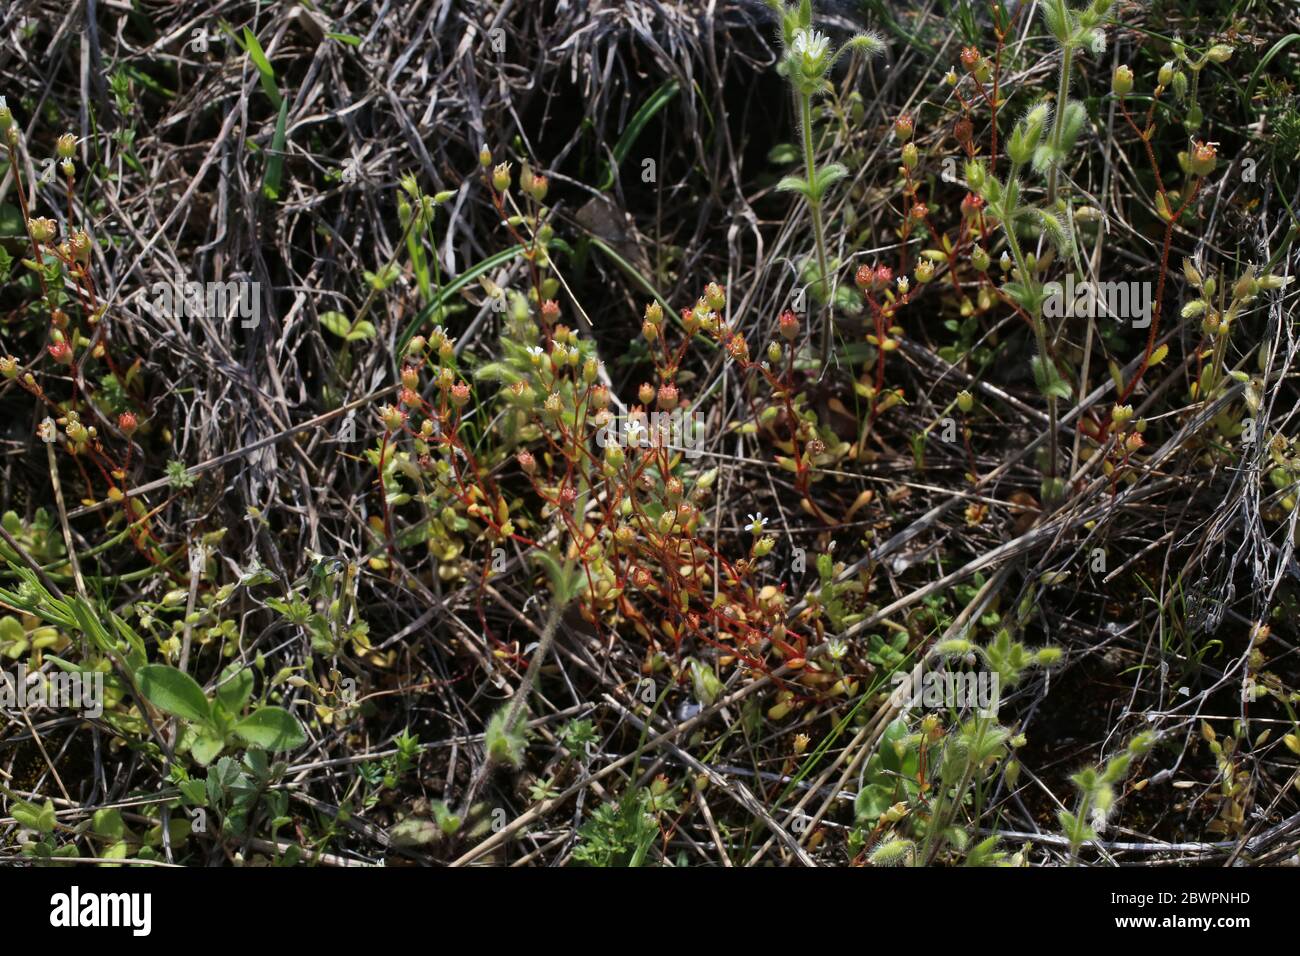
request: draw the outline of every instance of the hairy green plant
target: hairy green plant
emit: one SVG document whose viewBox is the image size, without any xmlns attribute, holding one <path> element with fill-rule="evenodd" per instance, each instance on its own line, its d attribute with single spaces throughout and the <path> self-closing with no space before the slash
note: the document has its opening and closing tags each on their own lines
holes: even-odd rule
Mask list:
<svg viewBox="0 0 1300 956">
<path fill-rule="evenodd" d="M 178 748 L 188 751 L 201 766 L 206 766 L 227 747 L 238 741 L 273 752 L 295 749 L 306 741 L 306 735 L 297 719 L 287 711 L 277 706 L 261 706 L 240 717 L 253 693 L 254 678 L 252 669 L 233 663 L 224 671 L 213 696 L 209 698 L 198 683 L 182 670 L 164 664 L 149 664 L 137 670 L 135 678 L 144 697 L 158 709 L 183 721 L 185 729 Z"/>
<path fill-rule="evenodd" d="M 817 166 L 813 130 L 812 104 L 815 97 L 834 90 L 827 78 L 835 64 L 845 53 L 858 50 L 873 54 L 882 52 L 885 44 L 873 34 L 859 34 L 835 51 L 826 35 L 812 28 L 812 10 L 810 0 L 787 6 L 780 0 L 768 0 L 769 5 L 779 14 L 784 52 L 779 69 L 789 83 L 793 93 L 804 166 L 803 176 L 787 176 L 779 182 L 777 189 L 797 192 L 804 197 L 811 217 L 817 262 L 816 293 L 825 310 L 820 343 L 820 359 L 823 372 L 829 366 L 834 333 L 833 316 L 833 284 L 823 218 L 823 199 L 831 185 L 849 173 L 841 162 Z"/>
<path fill-rule="evenodd" d="M 1115 798 L 1114 788 L 1128 775 L 1133 761 L 1149 751 L 1157 739 L 1155 733 L 1143 732 L 1131 738 L 1124 751 L 1111 758 L 1100 768 L 1088 766 L 1070 777 L 1079 792 L 1075 811 L 1059 810 L 1057 815 L 1059 823 L 1069 841 L 1071 865 L 1075 863 L 1082 844 L 1097 838 L 1097 833 L 1105 828 L 1107 817 L 1114 808 Z"/>
</svg>

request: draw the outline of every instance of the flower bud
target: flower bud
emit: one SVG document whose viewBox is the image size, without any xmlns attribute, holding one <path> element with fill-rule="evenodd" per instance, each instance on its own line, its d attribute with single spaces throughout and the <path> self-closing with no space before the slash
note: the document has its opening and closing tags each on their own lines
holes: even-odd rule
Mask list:
<svg viewBox="0 0 1300 956">
<path fill-rule="evenodd" d="M 71 235 L 69 239 L 69 245 L 72 256 L 75 260 L 84 264 L 89 261 L 91 246 L 91 242 L 87 232 L 79 230 Z"/>
<path fill-rule="evenodd" d="M 52 359 L 58 364 L 66 366 L 71 366 L 74 358 L 74 354 L 71 346 L 64 340 L 60 339 L 47 346 L 47 350 Z"/>
<path fill-rule="evenodd" d="M 27 220 L 32 240 L 38 243 L 45 243 L 53 239 L 57 231 L 57 225 L 54 221 L 44 217 L 39 217 Z"/>
<path fill-rule="evenodd" d="M 786 310 L 779 315 L 778 324 L 779 334 L 788 341 L 792 342 L 799 336 L 800 330 L 800 323 L 798 318 L 792 311 Z"/>
<path fill-rule="evenodd" d="M 486 144 L 481 147 L 479 157 L 479 161 L 482 167 L 486 168 L 492 165 L 492 156 L 490 151 Z"/>
<path fill-rule="evenodd" d="M 706 286 L 704 298 L 710 309 L 714 311 L 721 311 L 724 307 L 726 303 L 725 291 L 717 282 L 711 282 Z"/>
<path fill-rule="evenodd" d="M 648 405 L 655 399 L 655 388 L 649 383 L 643 383 L 638 392 L 638 398 L 642 405 Z"/>
<path fill-rule="evenodd" d="M 1239 299 L 1251 299 L 1259 292 L 1259 284 L 1253 273 L 1253 270 L 1249 270 L 1234 284 L 1233 291 L 1234 298 Z"/>
<path fill-rule="evenodd" d="M 511 180 L 510 163 L 506 162 L 497 165 L 494 169 L 492 175 L 492 183 L 497 192 L 503 193 L 509 189 L 511 184 Z"/>
<path fill-rule="evenodd" d="M 72 158 L 75 152 L 76 144 L 76 138 L 73 133 L 68 132 L 61 135 L 56 142 L 56 151 L 59 158 L 64 159 L 68 159 Z"/>
<path fill-rule="evenodd" d="M 1112 407 L 1111 418 L 1113 425 L 1117 428 L 1122 428 L 1132 419 L 1134 412 L 1132 405 L 1117 405 Z"/>
<path fill-rule="evenodd" d="M 419 382 L 419 369 L 413 365 L 404 365 L 400 374 L 402 385 L 407 389 L 413 390 L 418 388 Z"/>
<path fill-rule="evenodd" d="M 645 307 L 644 317 L 645 321 L 652 324 L 657 325 L 663 320 L 663 311 L 661 305 L 657 302 L 651 302 Z"/>
<path fill-rule="evenodd" d="M 990 262 L 990 258 L 986 250 L 982 246 L 977 246 L 972 250 L 971 257 L 972 266 L 978 271 L 983 272 L 989 268 Z"/>
<path fill-rule="evenodd" d="M 770 364 L 774 366 L 780 363 L 783 354 L 780 344 L 774 341 L 768 344 L 767 353 L 767 358 Z"/>
<path fill-rule="evenodd" d="M 915 143 L 907 142 L 902 149 L 901 158 L 902 164 L 905 169 L 910 170 L 914 169 L 919 161 L 919 155 Z"/>
<path fill-rule="evenodd" d="M 1219 64 L 1227 62 L 1232 56 L 1234 51 L 1231 46 L 1224 44 L 1216 44 L 1210 48 L 1207 54 L 1208 59 L 1212 62 Z"/>
<path fill-rule="evenodd" d="M 1159 68 L 1157 79 L 1160 86 L 1166 87 L 1170 85 L 1175 74 L 1175 69 L 1174 65 L 1171 61 L 1167 61 Z"/>
<path fill-rule="evenodd" d="M 971 393 L 966 390 L 961 390 L 957 396 L 957 404 L 960 411 L 964 414 L 970 413 L 973 408 L 974 401 Z"/>
<path fill-rule="evenodd" d="M 1115 68 L 1112 78 L 1112 92 L 1116 95 L 1122 97 L 1127 95 L 1132 90 L 1134 83 L 1134 73 L 1128 65 L 1121 65 Z"/>
<path fill-rule="evenodd" d="M 1189 159 L 1189 165 L 1192 173 L 1199 176 L 1206 176 L 1214 171 L 1217 160 L 1217 152 L 1214 145 L 1197 141 L 1193 146 Z"/>
</svg>

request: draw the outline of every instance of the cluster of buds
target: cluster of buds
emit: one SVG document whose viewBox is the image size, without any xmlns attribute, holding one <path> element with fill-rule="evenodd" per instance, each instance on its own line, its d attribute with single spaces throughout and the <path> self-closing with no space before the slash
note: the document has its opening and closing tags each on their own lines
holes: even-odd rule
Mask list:
<svg viewBox="0 0 1300 956">
<path fill-rule="evenodd" d="M 549 183 L 546 177 L 534 174 L 529 164 L 525 161 L 521 167 L 519 181 L 521 190 L 535 201 L 541 203 L 544 199 L 548 190 Z"/>
<path fill-rule="evenodd" d="M 65 434 L 68 440 L 68 449 L 73 455 L 82 453 L 93 440 L 98 436 L 94 426 L 88 427 L 81 422 L 78 413 L 70 410 L 66 415 L 57 419 L 57 424 L 63 426 Z"/>
<path fill-rule="evenodd" d="M 981 84 L 987 83 L 992 77 L 993 65 L 989 59 L 981 54 L 979 50 L 974 47 L 967 46 L 962 49 L 959 57 L 962 67 L 969 73 Z M 951 75 L 953 79 L 948 81 L 952 84 L 956 79 L 955 73 Z"/>
<path fill-rule="evenodd" d="M 1185 259 L 1183 266 L 1184 277 L 1188 284 L 1200 294 L 1186 303 L 1180 312 L 1183 319 L 1201 319 L 1201 330 L 1212 339 L 1227 336 L 1243 308 L 1253 301 L 1261 291 L 1271 291 L 1285 288 L 1295 278 L 1276 274 L 1256 275 L 1256 268 L 1250 265 L 1231 287 L 1232 299 L 1227 309 L 1222 311 L 1217 308 L 1215 295 L 1220 285 L 1214 276 L 1203 277 L 1191 259 Z"/>
<path fill-rule="evenodd" d="M 76 137 L 70 132 L 61 135 L 56 142 L 56 152 L 61 161 L 60 168 L 65 177 L 71 179 L 76 171 L 72 158 L 75 154 L 76 144 Z"/>
<path fill-rule="evenodd" d="M 878 264 L 874 268 L 866 265 L 860 266 L 855 274 L 855 282 L 861 291 L 884 291 L 893 280 L 893 271 L 888 265 Z"/>
<path fill-rule="evenodd" d="M 655 301 L 646 306 L 642 328 L 642 334 L 648 341 L 653 342 L 658 339 L 663 318 L 663 311 L 661 306 Z"/>
</svg>

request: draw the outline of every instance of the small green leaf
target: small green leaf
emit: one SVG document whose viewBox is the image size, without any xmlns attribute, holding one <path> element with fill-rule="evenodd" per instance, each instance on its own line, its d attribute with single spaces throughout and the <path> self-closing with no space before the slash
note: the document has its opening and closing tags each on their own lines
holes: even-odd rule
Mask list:
<svg viewBox="0 0 1300 956">
<path fill-rule="evenodd" d="M 205 723 L 210 717 L 210 705 L 200 685 L 188 675 L 172 666 L 155 664 L 142 667 L 136 675 L 142 693 L 156 707 L 166 713 L 199 723 Z"/>
<path fill-rule="evenodd" d="M 346 337 L 347 341 L 356 341 L 373 339 L 376 335 L 376 328 L 369 320 L 360 320 L 353 326 L 351 331 L 347 333 Z"/>
<path fill-rule="evenodd" d="M 223 737 L 212 729 L 205 726 L 195 731 L 189 742 L 189 752 L 196 762 L 205 767 L 222 752 L 225 744 Z"/>
<path fill-rule="evenodd" d="M 13 818 L 24 828 L 43 833 L 49 833 L 54 830 L 56 823 L 55 809 L 51 800 L 47 799 L 42 807 L 32 803 L 16 801 L 12 804 L 11 811 Z"/>
<path fill-rule="evenodd" d="M 810 187 L 806 180 L 796 176 L 785 176 L 777 184 L 776 189 L 779 191 L 795 191 L 806 197 L 811 195 Z"/>
<path fill-rule="evenodd" d="M 254 679 L 251 669 L 237 665 L 231 666 L 237 669 L 227 668 L 216 690 L 216 698 L 230 714 L 237 715 L 241 712 L 252 694 Z"/>
<path fill-rule="evenodd" d="M 235 724 L 234 733 L 248 743 L 273 752 L 295 749 L 305 743 L 306 735 L 300 723 L 292 714 L 280 707 L 261 707 L 248 717 Z"/>
</svg>

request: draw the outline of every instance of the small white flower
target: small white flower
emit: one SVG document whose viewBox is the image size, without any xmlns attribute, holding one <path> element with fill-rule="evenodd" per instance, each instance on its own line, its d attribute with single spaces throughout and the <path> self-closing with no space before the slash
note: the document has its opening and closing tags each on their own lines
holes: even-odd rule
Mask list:
<svg viewBox="0 0 1300 956">
<path fill-rule="evenodd" d="M 825 56 L 829 46 L 829 38 L 820 32 L 815 30 L 810 31 L 801 29 L 795 32 L 792 44 L 792 49 L 795 54 L 802 57 L 807 61 L 819 61 Z"/>
<path fill-rule="evenodd" d="M 766 520 L 761 513 L 755 513 L 746 515 L 750 523 L 749 527 L 752 533 L 756 535 L 761 534 Z"/>
</svg>

